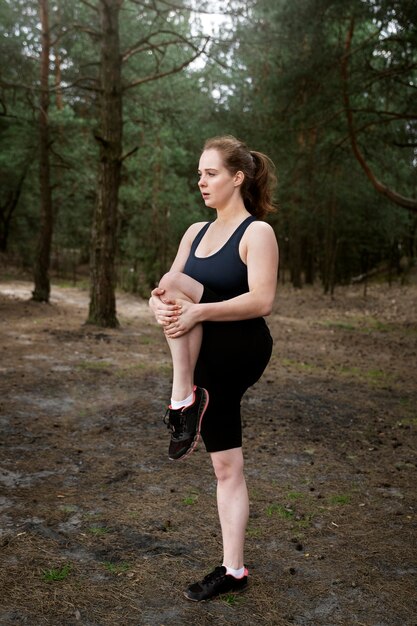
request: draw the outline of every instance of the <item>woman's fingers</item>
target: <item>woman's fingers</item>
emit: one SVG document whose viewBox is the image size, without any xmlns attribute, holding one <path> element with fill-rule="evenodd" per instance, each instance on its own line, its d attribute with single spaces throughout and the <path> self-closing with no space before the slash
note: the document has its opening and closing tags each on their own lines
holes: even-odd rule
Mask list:
<svg viewBox="0 0 417 626">
<path fill-rule="evenodd" d="M 171 318 L 163 316 L 159 316 L 157 319 L 158 323 L 165 326 L 169 326 L 174 322 L 178 321 L 178 318 Z"/>
</svg>

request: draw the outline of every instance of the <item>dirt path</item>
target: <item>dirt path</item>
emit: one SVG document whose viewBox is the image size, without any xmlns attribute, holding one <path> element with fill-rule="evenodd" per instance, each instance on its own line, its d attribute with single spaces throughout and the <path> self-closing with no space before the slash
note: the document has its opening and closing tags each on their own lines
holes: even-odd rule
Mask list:
<svg viewBox="0 0 417 626">
<path fill-rule="evenodd" d="M 0 625 L 59 626 L 186 626 L 191 625 L 340 626 L 417 626 L 416 486 L 417 440 L 417 286 L 371 286 L 365 300 L 361 288 L 339 289 L 334 300 L 323 297 L 319 290 L 281 288 L 270 324 L 275 341 L 274 357 L 262 381 L 243 399 L 246 468 L 252 513 L 247 534 L 247 563 L 252 578 L 248 592 L 196 606 L 182 598 L 182 588 L 218 563 L 221 542 L 215 507 L 215 487 L 209 460 L 202 446 L 185 464 L 167 461 L 167 433 L 160 420 L 169 393 L 170 363 L 164 340 L 150 319 L 145 302 L 124 294 L 117 299 L 121 330 L 105 330 L 85 325 L 88 295 L 79 289 L 54 287 L 51 306 L 30 302 L 30 282 L 0 282 L 0 548 Z"/>
</svg>

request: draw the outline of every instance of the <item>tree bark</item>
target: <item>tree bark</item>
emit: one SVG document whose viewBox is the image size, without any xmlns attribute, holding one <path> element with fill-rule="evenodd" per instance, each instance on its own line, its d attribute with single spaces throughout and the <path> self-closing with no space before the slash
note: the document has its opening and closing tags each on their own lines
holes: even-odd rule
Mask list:
<svg viewBox="0 0 417 626">
<path fill-rule="evenodd" d="M 119 12 L 123 0 L 100 0 L 99 7 L 101 30 L 100 97 L 101 106 L 99 131 L 95 136 L 100 147 L 97 197 L 93 219 L 90 258 L 90 299 L 89 314 L 87 322 L 104 327 L 117 327 L 115 288 L 115 262 L 117 227 L 118 191 L 119 193 L 122 156 L 122 89 L 121 76 L 122 60 L 119 37 Z"/>
<path fill-rule="evenodd" d="M 333 186 L 332 194 L 329 200 L 327 211 L 326 229 L 324 241 L 324 256 L 323 279 L 323 288 L 325 294 L 329 293 L 333 295 L 335 284 L 335 272 L 338 242 L 336 236 L 335 221 L 335 217 L 337 209 L 335 188 Z"/>
<path fill-rule="evenodd" d="M 54 47 L 54 55 L 55 59 L 54 64 L 55 90 L 55 98 L 56 106 L 58 110 L 62 110 L 64 106 L 63 97 L 62 84 L 62 80 L 61 59 L 59 47 L 59 39 L 56 39 Z M 56 3 L 56 23 L 61 31 L 62 26 L 61 11 L 61 4 L 58 0 Z"/>
<path fill-rule="evenodd" d="M 50 36 L 49 25 L 49 13 L 48 0 L 39 0 L 39 5 L 42 34 L 40 110 L 39 116 L 40 160 L 39 178 L 40 186 L 40 226 L 34 266 L 34 289 L 32 293 L 32 299 L 41 302 L 49 302 L 50 292 L 50 283 L 49 276 L 50 258 L 53 229 L 53 212 L 50 179 L 49 148 L 49 129 L 48 114 L 50 98 L 49 93 Z"/>
<path fill-rule="evenodd" d="M 25 163 L 22 173 L 19 178 L 15 188 L 10 192 L 4 204 L 0 205 L 0 252 L 6 252 L 7 250 L 9 231 L 13 214 L 18 204 L 18 203 L 29 166 L 29 161 Z"/>
<path fill-rule="evenodd" d="M 289 219 L 289 252 L 290 274 L 290 279 L 294 288 L 302 288 L 302 256 L 300 230 L 300 221 L 299 214 L 301 201 L 298 195 L 294 199 L 294 201 Z"/>
</svg>

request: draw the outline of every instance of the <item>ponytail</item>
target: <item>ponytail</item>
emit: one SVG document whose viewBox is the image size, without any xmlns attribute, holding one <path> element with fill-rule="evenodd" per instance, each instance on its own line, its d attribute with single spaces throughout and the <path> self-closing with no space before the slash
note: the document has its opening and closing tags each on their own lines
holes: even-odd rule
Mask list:
<svg viewBox="0 0 417 626">
<path fill-rule="evenodd" d="M 260 220 L 268 214 L 275 211 L 276 209 L 273 203 L 273 192 L 277 182 L 274 163 L 265 154 L 255 151 L 250 151 L 255 166 L 253 178 L 246 177 L 242 187 L 242 194 L 247 210 Z"/>
</svg>

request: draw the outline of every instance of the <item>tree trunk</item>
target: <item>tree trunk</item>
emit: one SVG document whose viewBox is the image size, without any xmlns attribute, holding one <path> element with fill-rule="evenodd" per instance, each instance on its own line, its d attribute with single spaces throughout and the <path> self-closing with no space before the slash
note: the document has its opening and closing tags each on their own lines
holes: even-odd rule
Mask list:
<svg viewBox="0 0 417 626">
<path fill-rule="evenodd" d="M 54 46 L 54 58 L 55 56 L 54 65 L 55 91 L 55 101 L 57 109 L 61 111 L 64 107 L 62 86 L 62 82 L 61 59 L 59 47 L 59 40 L 57 39 Z M 58 1 L 56 1 L 56 25 L 58 26 L 58 30 L 61 31 L 62 27 L 61 10 L 61 3 Z"/>
<path fill-rule="evenodd" d="M 48 121 L 49 99 L 49 88 L 50 38 L 48 12 L 48 0 L 39 0 L 39 4 L 42 33 L 41 66 L 41 88 L 39 122 L 40 144 L 40 166 L 39 173 L 41 206 L 40 207 L 40 226 L 34 268 L 34 289 L 32 293 L 32 299 L 41 302 L 49 302 L 50 292 L 50 284 L 49 275 L 51 244 L 53 231 L 53 212 L 50 179 L 49 150 L 49 125 Z"/>
<path fill-rule="evenodd" d="M 122 148 L 122 96 L 121 73 L 122 61 L 119 38 L 119 12 L 123 0 L 100 0 L 99 7 L 101 30 L 100 99 L 101 110 L 99 132 L 95 135 L 100 149 L 97 197 L 93 219 L 90 258 L 90 299 L 89 314 L 87 322 L 104 327 L 115 327 L 119 325 L 116 315 L 115 284 L 115 256 L 116 248 L 118 195 L 120 183 Z"/>
<path fill-rule="evenodd" d="M 290 276 L 291 282 L 294 288 L 302 288 L 302 254 L 301 247 L 299 209 L 300 200 L 299 197 L 295 197 L 294 203 L 289 220 L 289 250 Z"/>
<path fill-rule="evenodd" d="M 154 152 L 154 162 L 152 172 L 152 189 L 151 212 L 151 228 L 150 233 L 152 244 L 150 251 L 149 265 L 147 269 L 147 277 L 149 286 L 154 286 L 162 275 L 168 270 L 168 234 L 169 222 L 168 203 L 161 201 L 161 192 L 164 173 L 163 168 L 163 146 L 160 136 L 157 136 Z"/>
<path fill-rule="evenodd" d="M 315 256 L 314 252 L 315 246 L 314 233 L 313 229 L 309 234 L 303 238 L 302 249 L 302 263 L 304 270 L 304 275 L 305 283 L 309 285 L 313 285 L 315 278 Z"/>
<path fill-rule="evenodd" d="M 329 293 L 333 295 L 335 283 L 335 271 L 338 242 L 336 238 L 335 227 L 336 201 L 335 192 L 333 188 L 331 197 L 328 204 L 326 230 L 324 245 L 324 251 L 323 286 L 325 294 Z"/>
<path fill-rule="evenodd" d="M 9 231 L 13 214 L 18 204 L 18 203 L 29 166 L 29 160 L 26 164 L 14 190 L 10 192 L 4 204 L 0 206 L 0 252 L 6 252 L 7 250 Z"/>
</svg>

